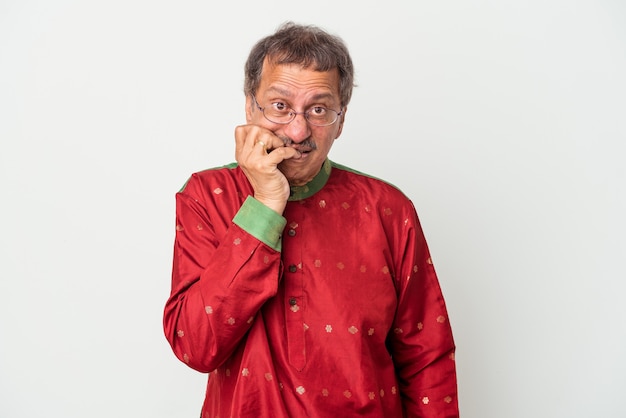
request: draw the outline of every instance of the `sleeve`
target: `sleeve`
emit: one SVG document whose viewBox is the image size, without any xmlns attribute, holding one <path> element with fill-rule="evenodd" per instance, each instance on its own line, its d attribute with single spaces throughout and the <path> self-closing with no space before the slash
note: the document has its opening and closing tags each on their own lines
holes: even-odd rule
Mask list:
<svg viewBox="0 0 626 418">
<path fill-rule="evenodd" d="M 456 368 L 454 359 L 455 347 L 450 324 L 442 292 L 416 212 L 412 204 L 403 224 L 402 232 L 395 240 L 397 251 L 394 262 L 396 266 L 396 279 L 398 291 L 398 305 L 393 330 L 389 338 L 389 343 L 399 381 L 406 418 L 458 418 L 459 414 L 458 410 Z"/>
<path fill-rule="evenodd" d="M 280 275 L 280 241 L 285 223 L 284 218 L 251 197 L 247 198 L 239 210 L 219 207 L 212 203 L 202 203 L 202 199 L 190 192 L 181 191 L 176 196 L 176 233 L 174 247 L 171 294 L 165 306 L 163 323 L 166 337 L 176 356 L 190 367 L 201 372 L 211 372 L 226 360 L 245 336 L 258 312 L 265 302 L 276 294 Z M 224 212 L 237 212 L 232 220 L 224 219 Z"/>
</svg>

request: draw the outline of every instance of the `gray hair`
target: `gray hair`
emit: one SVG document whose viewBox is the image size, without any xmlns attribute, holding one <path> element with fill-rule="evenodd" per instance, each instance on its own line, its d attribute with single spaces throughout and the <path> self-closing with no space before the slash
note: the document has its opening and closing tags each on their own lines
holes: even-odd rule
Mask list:
<svg viewBox="0 0 626 418">
<path fill-rule="evenodd" d="M 281 25 L 274 34 L 265 37 L 258 41 L 251 50 L 245 65 L 244 94 L 249 95 L 255 95 L 261 80 L 263 64 L 266 57 L 276 64 L 299 64 L 306 68 L 312 68 L 316 71 L 329 71 L 337 67 L 339 74 L 339 90 L 342 109 L 349 104 L 354 84 L 354 68 L 349 52 L 343 40 L 337 36 L 333 35 L 318 27 L 311 25 L 301 25 L 290 22 Z"/>
</svg>

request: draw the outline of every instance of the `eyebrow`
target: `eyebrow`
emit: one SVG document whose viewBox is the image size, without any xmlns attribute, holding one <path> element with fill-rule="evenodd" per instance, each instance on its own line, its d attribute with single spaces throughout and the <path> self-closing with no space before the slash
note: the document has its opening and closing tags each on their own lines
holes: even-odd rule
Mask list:
<svg viewBox="0 0 626 418">
<path fill-rule="evenodd" d="M 279 94 L 283 96 L 290 96 L 290 93 L 286 90 L 279 87 L 276 87 L 272 86 L 267 89 L 267 92 L 273 92 Z"/>
<path fill-rule="evenodd" d="M 287 97 L 289 97 L 294 96 L 288 90 L 278 87 L 272 86 L 267 89 L 267 92 L 273 92 L 280 95 Z M 323 99 L 332 99 L 333 95 L 330 93 L 320 93 L 315 95 L 310 98 L 311 101 L 317 101 Z"/>
</svg>

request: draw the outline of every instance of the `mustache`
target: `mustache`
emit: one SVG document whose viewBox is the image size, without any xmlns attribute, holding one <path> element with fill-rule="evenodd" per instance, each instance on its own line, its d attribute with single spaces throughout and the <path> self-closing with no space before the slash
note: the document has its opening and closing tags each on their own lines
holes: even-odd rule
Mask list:
<svg viewBox="0 0 626 418">
<path fill-rule="evenodd" d="M 316 150 L 317 146 L 314 140 L 310 137 L 296 144 L 300 147 L 310 148 L 312 150 Z M 279 139 L 281 139 L 285 146 L 290 146 L 295 143 L 292 139 L 286 136 L 279 136 Z"/>
</svg>

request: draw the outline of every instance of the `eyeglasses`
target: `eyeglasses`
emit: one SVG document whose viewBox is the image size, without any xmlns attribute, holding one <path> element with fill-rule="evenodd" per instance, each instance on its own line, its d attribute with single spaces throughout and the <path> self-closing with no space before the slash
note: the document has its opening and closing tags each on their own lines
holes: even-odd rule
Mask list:
<svg viewBox="0 0 626 418">
<path fill-rule="evenodd" d="M 315 106 L 304 112 L 298 112 L 288 107 L 284 102 L 272 102 L 269 106 L 263 107 L 260 106 L 255 96 L 253 94 L 253 98 L 257 107 L 268 121 L 278 124 L 288 124 L 293 121 L 298 114 L 302 114 L 311 125 L 323 127 L 334 124 L 343 113 L 343 111 L 338 112 L 334 110 L 319 106 Z"/>
</svg>

